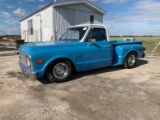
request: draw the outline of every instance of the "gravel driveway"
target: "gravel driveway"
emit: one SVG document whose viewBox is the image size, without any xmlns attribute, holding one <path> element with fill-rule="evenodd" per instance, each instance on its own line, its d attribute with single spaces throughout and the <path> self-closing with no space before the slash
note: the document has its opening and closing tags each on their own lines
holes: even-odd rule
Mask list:
<svg viewBox="0 0 160 120">
<path fill-rule="evenodd" d="M 132 69 L 124 69 L 121 67 L 112 67 L 95 70 L 81 73 L 77 73 L 72 80 L 65 83 L 51 83 L 45 78 L 37 80 L 32 80 L 24 76 L 21 71 L 18 65 L 18 55 L 8 55 L 0 55 L 0 120 L 159 120 L 160 118 L 160 57 L 148 57 L 144 59 L 139 60 L 139 63 L 136 68 Z"/>
</svg>

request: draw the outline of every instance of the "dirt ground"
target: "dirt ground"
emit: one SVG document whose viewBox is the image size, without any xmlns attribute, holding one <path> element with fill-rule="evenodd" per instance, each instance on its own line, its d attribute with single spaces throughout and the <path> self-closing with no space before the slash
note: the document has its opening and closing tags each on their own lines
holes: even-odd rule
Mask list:
<svg viewBox="0 0 160 120">
<path fill-rule="evenodd" d="M 160 118 L 160 56 L 152 57 L 148 57 L 139 60 L 136 68 L 132 69 L 124 69 L 121 67 L 112 67 L 99 69 L 87 72 L 80 73 L 74 74 L 73 80 L 63 83 L 51 83 L 45 78 L 37 80 L 32 80 L 24 76 L 21 71 L 18 65 L 18 55 L 17 55 L 10 51 L 5 51 L 0 50 L 0 120 L 159 120 Z"/>
</svg>

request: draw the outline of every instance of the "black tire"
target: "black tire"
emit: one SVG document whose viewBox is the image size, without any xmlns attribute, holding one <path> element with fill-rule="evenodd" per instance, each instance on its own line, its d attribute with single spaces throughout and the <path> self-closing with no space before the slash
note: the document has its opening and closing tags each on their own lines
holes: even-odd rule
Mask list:
<svg viewBox="0 0 160 120">
<path fill-rule="evenodd" d="M 125 59 L 123 66 L 127 69 L 129 69 L 134 68 L 137 62 L 137 54 L 134 52 L 130 52 L 132 53 L 129 53 Z"/>
<path fill-rule="evenodd" d="M 64 61 L 60 61 L 56 62 L 50 66 L 49 67 L 47 70 L 46 75 L 50 81 L 55 82 L 63 82 L 67 81 L 71 78 L 73 70 L 73 67 L 71 62 L 67 60 L 62 60 Z"/>
</svg>

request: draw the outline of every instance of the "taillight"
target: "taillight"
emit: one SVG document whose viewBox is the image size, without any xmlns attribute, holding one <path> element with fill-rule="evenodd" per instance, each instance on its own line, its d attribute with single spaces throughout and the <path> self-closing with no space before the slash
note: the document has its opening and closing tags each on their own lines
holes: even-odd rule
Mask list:
<svg viewBox="0 0 160 120">
<path fill-rule="evenodd" d="M 143 51 L 147 50 L 145 49 L 147 48 L 143 47 Z"/>
<path fill-rule="evenodd" d="M 146 49 L 147 48 L 143 47 L 139 50 L 141 51 L 145 51 Z"/>
</svg>

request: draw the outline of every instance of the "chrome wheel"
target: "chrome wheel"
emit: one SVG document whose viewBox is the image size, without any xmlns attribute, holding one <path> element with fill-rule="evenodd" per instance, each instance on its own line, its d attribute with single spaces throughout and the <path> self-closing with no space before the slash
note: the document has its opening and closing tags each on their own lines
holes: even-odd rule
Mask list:
<svg viewBox="0 0 160 120">
<path fill-rule="evenodd" d="M 66 60 L 60 60 L 58 61 L 58 60 L 56 61 L 49 66 L 48 67 L 46 73 L 47 76 L 50 81 L 55 82 L 63 82 L 67 81 L 71 78 L 73 69 L 72 63 L 70 61 Z"/>
<path fill-rule="evenodd" d="M 55 65 L 53 69 L 53 75 L 58 79 L 63 79 L 68 76 L 69 70 L 68 66 L 66 65 L 68 64 L 63 63 L 59 63 Z"/>
<path fill-rule="evenodd" d="M 128 54 L 125 59 L 123 65 L 125 68 L 130 69 L 135 67 L 137 62 L 137 54 L 134 52 L 132 52 Z"/>
<path fill-rule="evenodd" d="M 136 59 L 135 55 L 130 55 L 128 59 L 128 62 L 129 66 L 133 66 L 135 64 L 136 60 Z"/>
</svg>

